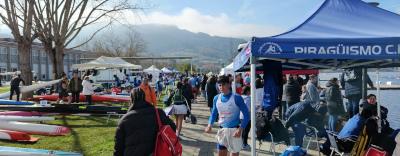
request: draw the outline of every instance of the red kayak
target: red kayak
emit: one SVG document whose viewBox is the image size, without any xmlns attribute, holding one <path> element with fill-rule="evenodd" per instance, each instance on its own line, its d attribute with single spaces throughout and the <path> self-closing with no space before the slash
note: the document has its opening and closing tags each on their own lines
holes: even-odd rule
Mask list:
<svg viewBox="0 0 400 156">
<path fill-rule="evenodd" d="M 131 101 L 130 97 L 129 96 L 113 95 L 92 95 L 92 101 L 95 102 L 127 102 Z M 38 101 L 42 100 L 53 101 L 57 101 L 58 97 L 58 94 L 54 94 L 50 95 L 44 95 L 36 96 L 31 100 Z M 80 99 L 78 99 L 82 102 L 86 101 L 86 99 L 84 95 L 82 94 L 80 94 Z"/>
<path fill-rule="evenodd" d="M 5 140 L 15 141 L 22 142 L 37 142 L 39 138 L 35 138 L 30 136 L 29 134 L 22 132 L 12 131 L 4 130 L 0 130 L 0 139 Z"/>
</svg>

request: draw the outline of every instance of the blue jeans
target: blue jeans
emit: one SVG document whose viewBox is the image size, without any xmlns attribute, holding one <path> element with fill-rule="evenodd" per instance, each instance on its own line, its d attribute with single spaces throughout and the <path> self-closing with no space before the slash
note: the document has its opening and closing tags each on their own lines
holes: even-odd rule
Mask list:
<svg viewBox="0 0 400 156">
<path fill-rule="evenodd" d="M 295 136 L 295 145 L 298 146 L 302 147 L 303 143 L 303 139 L 305 135 L 306 132 L 305 125 L 301 123 L 297 123 L 293 125 L 292 128 L 294 132 Z"/>
<path fill-rule="evenodd" d="M 349 112 L 349 116 L 350 118 L 359 113 L 359 103 L 361 98 L 357 96 L 353 97 L 348 97 L 348 102 L 349 100 L 347 107 L 347 111 Z"/>
<path fill-rule="evenodd" d="M 338 116 L 336 115 L 329 115 L 328 128 L 330 131 L 336 132 L 336 125 L 338 118 Z"/>
</svg>

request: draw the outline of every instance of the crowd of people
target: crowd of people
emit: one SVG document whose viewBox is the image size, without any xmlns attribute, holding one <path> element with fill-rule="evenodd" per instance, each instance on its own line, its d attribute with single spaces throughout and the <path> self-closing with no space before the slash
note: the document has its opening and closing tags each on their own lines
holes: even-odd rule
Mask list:
<svg viewBox="0 0 400 156">
<path fill-rule="evenodd" d="M 250 107 L 251 103 L 250 76 L 246 74 L 216 76 L 216 75 L 195 74 L 188 76 L 181 74 L 170 74 L 166 75 L 160 74 L 157 80 L 153 81 L 153 75 L 142 75 L 132 82 L 129 78 L 121 81 L 117 76 L 110 92 L 130 94 L 132 99 L 132 104 L 128 112 L 120 121 L 116 134 L 115 155 L 129 155 L 129 153 L 136 153 L 151 154 L 154 149 L 153 145 L 157 129 L 154 117 L 154 111 L 158 101 L 164 102 L 166 110 L 158 109 L 162 122 L 171 126 L 175 130 L 176 136 L 180 138 L 183 122 L 191 122 L 192 103 L 197 101 L 199 96 L 203 96 L 210 111 L 208 125 L 204 128 L 206 133 L 211 132 L 214 122 L 218 122 L 219 128 L 217 135 L 217 147 L 219 155 L 238 155 L 241 150 L 250 148 L 247 142 L 250 129 Z M 279 117 L 284 129 L 291 129 L 294 134 L 294 145 L 302 147 L 307 127 L 315 127 L 318 131 L 318 136 L 327 138 L 326 142 L 320 147 L 322 152 L 326 154 L 330 153 L 330 141 L 328 135 L 332 134 L 336 136 L 336 141 L 339 146 L 340 150 L 350 152 L 363 151 L 371 144 L 377 145 L 389 153 L 393 152 L 396 145 L 395 138 L 399 130 L 392 129 L 387 119 L 388 109 L 381 104 L 380 113 L 378 112 L 376 95 L 371 94 L 363 98 L 361 69 L 346 69 L 339 78 L 334 77 L 328 80 L 325 86 L 319 86 L 318 75 L 305 75 L 304 78 L 298 75 L 283 75 L 282 80 L 283 84 L 279 84 L 283 95 L 278 97 L 278 106 L 275 110 L 279 112 Z M 88 104 L 92 104 L 91 96 L 96 88 L 91 80 L 90 75 L 83 75 L 81 80 L 77 73 L 73 73 L 72 79 L 68 79 L 66 75 L 62 74 L 62 79 L 58 86 L 59 97 L 58 101 L 67 99 L 68 103 L 79 102 L 79 94 L 84 93 Z M 255 104 L 257 112 L 262 109 L 264 100 L 264 81 L 258 74 L 255 83 L 255 91 L 256 97 Z M 22 80 L 18 75 L 11 80 L 11 97 L 14 92 L 19 95 L 19 85 Z M 362 145 L 363 150 L 353 150 L 362 147 L 357 140 L 364 136 L 368 136 L 368 146 Z M 366 81 L 373 89 L 373 84 L 367 74 Z M 134 136 L 146 136 L 147 141 L 142 141 Z M 160 99 L 162 94 L 166 94 L 165 99 Z M 174 116 L 175 122 L 171 121 L 170 116 Z M 377 113 L 382 114 L 379 119 Z M 345 90 L 343 96 L 341 89 Z"/>
</svg>

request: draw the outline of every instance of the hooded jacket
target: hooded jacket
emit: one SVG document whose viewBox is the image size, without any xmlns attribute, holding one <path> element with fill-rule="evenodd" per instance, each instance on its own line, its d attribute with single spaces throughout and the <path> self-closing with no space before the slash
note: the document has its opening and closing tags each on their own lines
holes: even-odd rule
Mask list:
<svg viewBox="0 0 400 156">
<path fill-rule="evenodd" d="M 114 156 L 124 156 L 141 155 L 145 156 L 149 155 L 153 153 L 156 139 L 156 135 L 158 131 L 158 125 L 156 119 L 155 107 L 149 103 L 145 101 L 144 94 L 140 100 L 133 100 L 133 104 L 129 110 L 128 113 L 123 116 L 120 121 L 117 128 L 115 137 Z M 156 109 L 159 113 L 161 121 L 163 125 L 170 125 L 176 131 L 176 125 L 166 116 L 164 111 L 160 109 Z"/>
<path fill-rule="evenodd" d="M 289 79 L 286 85 L 285 86 L 284 93 L 286 96 L 286 100 L 290 106 L 300 101 L 301 92 L 301 88 L 298 82 L 299 81 L 297 81 L 293 79 Z"/>
<path fill-rule="evenodd" d="M 327 104 L 328 111 L 330 115 L 341 115 L 345 113 L 345 111 L 343 105 L 343 101 L 340 89 L 339 90 L 339 85 L 331 81 L 328 81 L 327 85 L 326 83 L 325 97 Z"/>
<path fill-rule="evenodd" d="M 342 87 L 345 91 L 345 94 L 346 98 L 353 97 L 361 98 L 362 92 L 362 69 L 360 68 L 356 68 L 354 69 L 346 70 L 341 74 L 340 83 Z M 370 87 L 373 87 L 373 83 L 367 73 L 366 78 L 366 84 L 367 82 Z"/>
</svg>

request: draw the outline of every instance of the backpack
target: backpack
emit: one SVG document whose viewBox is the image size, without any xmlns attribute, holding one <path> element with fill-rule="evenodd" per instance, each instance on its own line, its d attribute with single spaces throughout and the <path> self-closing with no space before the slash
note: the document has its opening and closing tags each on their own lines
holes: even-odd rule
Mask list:
<svg viewBox="0 0 400 156">
<path fill-rule="evenodd" d="M 186 100 L 184 96 L 183 97 L 183 93 L 182 89 L 176 89 L 174 92 L 174 94 L 172 98 L 172 104 L 176 104 L 180 103 L 178 104 L 186 103 Z"/>
<path fill-rule="evenodd" d="M 256 139 L 260 141 L 264 139 L 268 136 L 268 131 L 269 133 L 271 129 L 271 125 L 269 121 L 269 116 L 267 111 L 266 110 L 256 111 Z"/>
<path fill-rule="evenodd" d="M 159 129 L 156 136 L 156 141 L 153 156 L 181 156 L 182 154 L 182 146 L 178 138 L 172 128 L 168 125 L 163 125 L 161 122 L 157 108 L 155 108 L 157 120 L 158 125 Z"/>
</svg>

